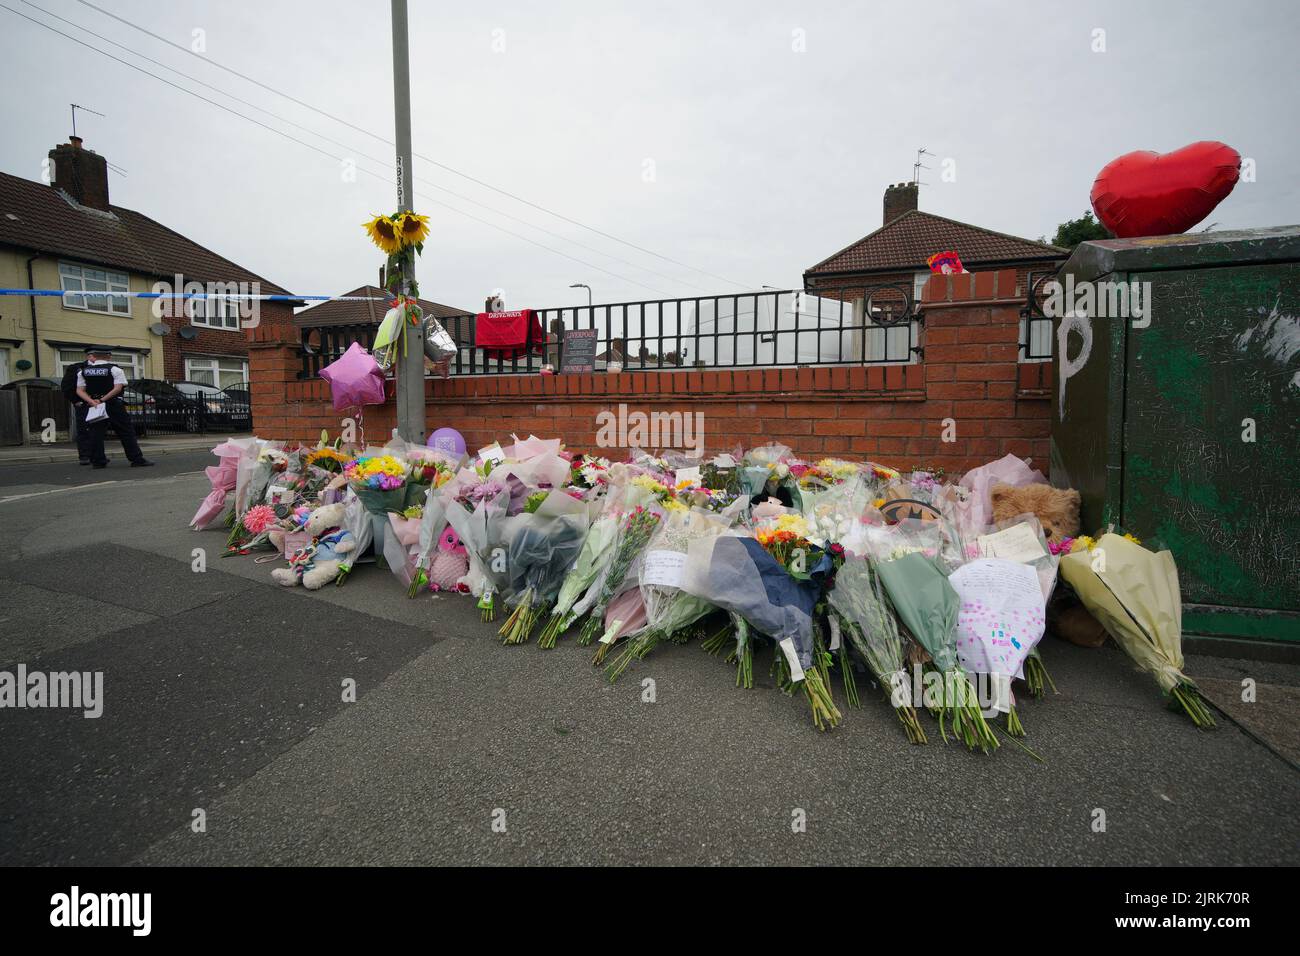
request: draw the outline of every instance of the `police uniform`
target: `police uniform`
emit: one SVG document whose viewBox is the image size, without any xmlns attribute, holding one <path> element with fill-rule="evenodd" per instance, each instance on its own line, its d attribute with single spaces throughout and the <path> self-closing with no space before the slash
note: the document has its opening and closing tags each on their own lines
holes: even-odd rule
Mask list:
<svg viewBox="0 0 1300 956">
<path fill-rule="evenodd" d="M 107 429 L 111 427 L 121 442 L 124 451 L 133 466 L 141 466 L 151 464 L 145 460 L 136 439 L 133 426 L 126 411 L 124 402 L 120 393 L 105 403 L 107 417 L 86 425 L 90 432 L 90 460 L 95 469 L 107 466 L 104 444 Z M 125 387 L 127 379 L 120 367 L 110 361 L 97 361 L 92 356 L 77 374 L 75 385 L 93 399 L 100 399 L 119 385 Z"/>
<path fill-rule="evenodd" d="M 66 399 L 72 406 L 76 422 L 75 437 L 78 453 L 79 465 L 91 465 L 90 455 L 91 445 L 91 428 L 84 422 L 90 407 L 76 393 L 76 377 L 87 363 L 83 360 L 70 366 L 65 370 L 61 383 L 61 389 Z"/>
</svg>

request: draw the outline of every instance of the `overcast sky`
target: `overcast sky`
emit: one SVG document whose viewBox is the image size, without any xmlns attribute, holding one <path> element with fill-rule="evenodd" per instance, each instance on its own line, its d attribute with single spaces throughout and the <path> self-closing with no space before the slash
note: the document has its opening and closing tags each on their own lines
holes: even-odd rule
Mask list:
<svg viewBox="0 0 1300 956">
<path fill-rule="evenodd" d="M 509 307 L 552 307 L 586 300 L 570 283 L 588 282 L 598 303 L 800 284 L 802 270 L 879 226 L 885 184 L 910 179 L 917 147 L 931 150 L 919 203 L 927 211 L 1029 238 L 1052 235 L 1058 222 L 1084 213 L 1095 173 L 1111 158 L 1134 149 L 1168 151 L 1201 139 L 1223 140 L 1256 162 L 1257 182 L 1240 184 L 1211 217 L 1222 229 L 1300 223 L 1297 177 L 1300 3 L 1278 2 L 792 2 L 512 2 L 457 4 L 410 0 L 415 152 L 696 271 L 610 240 L 416 158 L 417 209 L 432 215 L 434 233 L 418 266 L 423 296 L 476 312 L 491 289 L 504 287 Z M 328 156 L 230 114 L 0 8 L 1 170 L 37 180 L 48 149 L 70 133 L 69 102 L 106 113 L 77 118 L 84 143 L 127 172 L 110 176 L 111 200 L 144 213 L 296 293 L 339 293 L 373 280 L 383 258 L 359 228 L 365 218 L 393 209 L 391 33 L 387 1 L 94 0 L 95 4 L 189 49 L 202 30 L 203 56 L 175 49 L 75 0 L 0 0 L 4 4 L 317 147 Z M 230 74 L 216 62 L 379 136 L 378 140 Z M 167 65 L 160 67 L 39 13 L 36 5 Z M 172 71 L 186 73 L 280 117 L 228 99 Z M 542 244 L 536 245 L 454 212 L 449 205 Z M 360 169 L 351 182 L 334 156 L 352 158 Z M 940 180 L 947 159 L 956 181 Z"/>
</svg>

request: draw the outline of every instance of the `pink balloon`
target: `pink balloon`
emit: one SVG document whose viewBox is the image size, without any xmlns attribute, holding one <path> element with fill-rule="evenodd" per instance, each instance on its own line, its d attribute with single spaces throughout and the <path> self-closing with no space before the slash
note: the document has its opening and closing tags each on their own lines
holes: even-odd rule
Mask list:
<svg viewBox="0 0 1300 956">
<path fill-rule="evenodd" d="M 383 373 L 376 361 L 359 343 L 353 342 L 346 352 L 337 360 L 321 370 L 320 376 L 331 384 L 334 409 L 340 411 L 368 404 L 383 404 L 386 398 Z"/>
</svg>

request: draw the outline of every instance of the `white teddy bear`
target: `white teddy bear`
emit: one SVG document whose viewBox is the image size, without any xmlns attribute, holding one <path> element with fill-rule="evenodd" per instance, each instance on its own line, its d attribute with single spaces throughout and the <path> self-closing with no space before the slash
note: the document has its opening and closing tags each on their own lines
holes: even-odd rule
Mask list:
<svg viewBox="0 0 1300 956">
<path fill-rule="evenodd" d="M 318 589 L 336 578 L 344 556 L 356 547 L 355 537 L 349 531 L 340 529 L 345 513 L 344 503 L 323 505 L 310 515 L 302 530 L 311 535 L 314 543 L 296 551 L 289 567 L 272 570 L 272 578 L 281 585 L 290 587 L 300 583 L 309 590 Z"/>
</svg>

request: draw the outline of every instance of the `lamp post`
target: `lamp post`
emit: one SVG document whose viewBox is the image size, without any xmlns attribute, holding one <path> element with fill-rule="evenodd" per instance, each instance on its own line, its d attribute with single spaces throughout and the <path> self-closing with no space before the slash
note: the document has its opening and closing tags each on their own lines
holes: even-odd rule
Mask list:
<svg viewBox="0 0 1300 956">
<path fill-rule="evenodd" d="M 407 0 L 391 0 L 394 87 L 397 195 L 399 211 L 409 211 L 412 206 L 412 161 Z M 424 369 L 423 330 L 418 328 L 406 330 L 408 343 L 397 361 L 396 416 L 399 434 L 410 443 L 423 445 L 425 436 Z M 401 266 L 402 292 L 410 296 L 414 290 L 414 250 L 405 249 Z"/>
<path fill-rule="evenodd" d="M 571 288 L 583 288 L 587 290 L 588 298 L 588 305 L 590 310 L 592 303 L 592 291 L 590 286 L 584 283 L 575 283 L 568 286 Z"/>
</svg>

